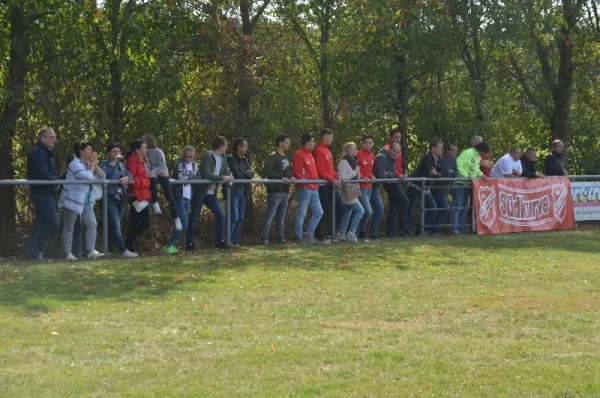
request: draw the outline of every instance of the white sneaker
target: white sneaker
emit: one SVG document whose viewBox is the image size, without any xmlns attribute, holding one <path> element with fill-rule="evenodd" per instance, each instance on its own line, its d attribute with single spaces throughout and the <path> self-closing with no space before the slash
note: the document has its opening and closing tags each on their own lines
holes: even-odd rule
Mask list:
<svg viewBox="0 0 600 398">
<path fill-rule="evenodd" d="M 338 233 L 338 241 L 346 241 L 348 240 L 346 236 L 340 233 Z"/>
<path fill-rule="evenodd" d="M 68 253 L 65 258 L 66 260 L 71 261 L 76 261 L 78 260 L 77 257 L 75 257 L 72 253 Z"/>
<path fill-rule="evenodd" d="M 354 243 L 357 243 L 358 241 L 356 234 L 352 232 L 348 232 L 346 235 L 347 240 Z"/>
<path fill-rule="evenodd" d="M 104 254 L 97 251 L 97 250 L 93 250 L 89 252 L 88 253 L 88 259 L 96 259 L 104 256 Z"/>
<path fill-rule="evenodd" d="M 151 205 L 153 206 L 153 210 L 154 214 L 162 214 L 162 212 L 161 210 L 158 202 L 155 202 Z"/>
<path fill-rule="evenodd" d="M 122 254 L 123 257 L 128 258 L 137 258 L 139 254 L 131 252 L 129 250 L 125 250 Z"/>
<path fill-rule="evenodd" d="M 144 201 L 137 201 L 133 202 L 133 205 L 135 209 L 138 213 L 145 209 L 149 204 L 150 203 L 146 200 L 142 200 Z"/>
<path fill-rule="evenodd" d="M 183 229 L 182 226 L 179 216 L 174 219 L 175 226 L 175 230 L 177 231 L 181 231 Z"/>
</svg>

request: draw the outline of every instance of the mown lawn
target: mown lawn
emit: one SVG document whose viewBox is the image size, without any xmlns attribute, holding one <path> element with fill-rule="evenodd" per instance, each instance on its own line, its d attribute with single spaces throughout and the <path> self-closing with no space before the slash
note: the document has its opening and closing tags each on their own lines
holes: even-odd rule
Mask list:
<svg viewBox="0 0 600 398">
<path fill-rule="evenodd" d="M 356 245 L 342 244 L 315 247 L 255 248 L 229 254 L 210 251 L 194 256 L 140 258 L 131 262 L 115 259 L 94 262 L 35 264 L 0 263 L 0 390 L 3 397 L 44 396 L 260 396 L 355 396 L 456 395 L 460 396 L 575 395 L 599 395 L 600 387 L 600 230 L 591 229 L 583 231 L 479 237 L 415 238 Z"/>
</svg>

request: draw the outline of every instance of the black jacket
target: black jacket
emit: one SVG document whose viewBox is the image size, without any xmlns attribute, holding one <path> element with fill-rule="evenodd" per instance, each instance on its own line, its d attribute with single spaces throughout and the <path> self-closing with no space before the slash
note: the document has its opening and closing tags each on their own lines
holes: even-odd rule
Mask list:
<svg viewBox="0 0 600 398">
<path fill-rule="evenodd" d="M 392 157 L 389 150 L 381 149 L 375 158 L 375 162 L 373 172 L 376 178 L 395 178 L 396 168 L 396 158 Z"/>
<path fill-rule="evenodd" d="M 54 158 L 53 157 L 53 152 L 46 147 L 41 142 L 32 147 L 27 159 L 27 178 L 31 180 L 58 180 L 59 176 Z M 35 185 L 31 186 L 31 193 L 49 193 L 56 194 L 55 186 L 47 185 Z"/>
<path fill-rule="evenodd" d="M 184 158 L 179 158 L 175 163 L 173 169 L 173 179 L 178 180 L 188 180 L 201 179 L 200 170 L 196 161 L 192 162 L 192 171 L 187 170 L 186 166 L 186 162 Z M 175 199 L 180 201 L 183 197 L 183 184 L 171 184 L 171 190 Z"/>
<path fill-rule="evenodd" d="M 440 157 L 435 157 L 428 151 L 423 157 L 415 172 L 413 173 L 413 177 L 424 178 L 440 178 L 442 174 L 442 163 Z M 431 172 L 432 169 L 435 169 L 438 174 L 434 176 Z"/>
<path fill-rule="evenodd" d="M 537 176 L 537 172 L 536 168 L 535 163 L 534 161 L 530 161 L 524 154 L 520 159 L 522 167 L 522 172 L 521 176 L 523 177 L 532 178 L 536 178 Z"/>
<path fill-rule="evenodd" d="M 236 154 L 232 154 L 227 157 L 227 162 L 233 176 L 235 180 L 252 179 L 254 176 L 254 172 L 251 168 L 248 158 L 244 156 L 240 159 Z M 235 184 L 232 189 L 234 191 L 242 191 L 250 189 L 250 184 Z M 225 184 L 224 188 L 228 186 Z"/>
<path fill-rule="evenodd" d="M 550 155 L 546 158 L 545 163 L 546 176 L 565 176 L 566 172 L 563 159 L 563 154 L 557 153 L 552 151 Z"/>
<path fill-rule="evenodd" d="M 293 176 L 290 160 L 285 156 L 280 154 L 276 151 L 267 156 L 264 169 L 264 176 L 268 179 L 278 179 L 287 178 L 291 179 Z M 289 191 L 290 184 L 266 184 L 267 193 L 288 193 Z"/>
</svg>

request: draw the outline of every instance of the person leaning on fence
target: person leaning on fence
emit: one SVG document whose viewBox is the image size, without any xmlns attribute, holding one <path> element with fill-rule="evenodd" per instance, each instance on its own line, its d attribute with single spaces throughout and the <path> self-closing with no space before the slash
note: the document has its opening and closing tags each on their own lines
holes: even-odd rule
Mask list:
<svg viewBox="0 0 600 398">
<path fill-rule="evenodd" d="M 398 231 L 392 233 L 393 237 L 398 235 L 408 237 L 412 236 L 406 221 L 409 202 L 408 198 L 404 191 L 402 186 L 403 170 L 403 160 L 401 150 L 396 153 L 395 168 L 395 176 L 400 179 L 394 186 L 390 185 L 384 185 L 384 188 L 389 195 L 391 191 L 394 198 L 394 201 L 397 205 L 397 212 L 398 220 L 394 222 L 394 226 L 398 222 Z M 389 133 L 390 141 L 379 151 L 380 153 L 385 149 L 390 149 L 392 144 L 398 143 L 401 149 L 401 131 L 397 128 L 390 131 Z"/>
<path fill-rule="evenodd" d="M 537 171 L 535 163 L 536 159 L 536 151 L 534 147 L 529 147 L 522 156 L 520 160 L 522 169 L 521 177 L 532 178 L 545 178 L 545 175 Z"/>
<path fill-rule="evenodd" d="M 97 223 L 93 207 L 96 200 L 102 197 L 102 190 L 99 185 L 83 184 L 65 184 L 61 192 L 59 206 L 63 212 L 63 248 L 67 260 L 78 260 L 72 253 L 74 225 L 79 215 L 86 228 L 86 242 L 87 258 L 96 259 L 105 255 L 97 251 L 95 247 L 97 235 Z M 105 180 L 105 174 L 98 164 L 98 154 L 94 152 L 90 142 L 82 142 L 74 145 L 75 157 L 68 167 L 66 181 L 92 181 L 96 179 Z"/>
<path fill-rule="evenodd" d="M 451 219 L 451 234 L 457 234 L 465 232 L 465 225 L 467 217 L 467 211 L 469 204 L 469 200 L 472 196 L 472 183 L 465 181 L 458 181 L 453 185 L 452 192 L 452 202 L 454 208 L 460 208 L 460 210 L 456 209 L 452 212 Z M 459 177 L 464 178 L 481 178 L 485 179 L 487 178 L 480 169 L 481 153 L 490 153 L 491 147 L 487 142 L 481 142 L 474 148 L 470 148 L 462 152 L 457 160 L 457 168 L 459 173 Z"/>
<path fill-rule="evenodd" d="M 296 185 L 295 193 L 297 202 L 297 214 L 295 222 L 295 233 L 298 243 L 303 244 L 312 244 L 318 242 L 314 237 L 315 231 L 319 222 L 323 216 L 323 211 L 319 197 L 318 188 L 318 184 L 311 183 L 309 184 L 300 184 Z M 301 147 L 295 154 L 293 160 L 293 174 L 298 183 L 301 180 L 316 180 L 319 178 L 315 161 L 312 153 L 315 146 L 314 137 L 304 134 L 301 140 Z M 309 206 L 312 214 L 306 233 L 303 235 L 303 226 Z"/>
<path fill-rule="evenodd" d="M 129 199 L 131 203 L 129 215 L 129 222 L 125 244 L 126 248 L 132 253 L 136 253 L 135 247 L 136 241 L 150 226 L 149 203 L 151 199 L 150 184 L 150 180 L 148 174 L 149 170 L 147 164 L 147 148 L 146 144 L 140 141 L 135 141 L 130 144 L 130 149 L 126 156 L 126 165 L 132 177 L 133 183 L 128 186 Z"/>
<path fill-rule="evenodd" d="M 550 154 L 546 157 L 545 162 L 545 166 L 546 176 L 566 176 L 567 172 L 564 163 L 563 153 L 564 151 L 564 145 L 563 141 L 559 140 L 554 140 L 552 143 L 552 150 Z"/>
<path fill-rule="evenodd" d="M 315 238 L 324 243 L 332 243 L 328 236 L 332 237 L 330 233 L 321 231 L 326 223 L 330 225 L 331 217 L 333 195 L 335 195 L 335 215 L 338 226 L 344 213 L 344 206 L 339 192 L 334 188 L 339 188 L 340 184 L 334 166 L 334 162 L 333 155 L 330 148 L 333 142 L 334 134 L 332 130 L 327 128 L 323 128 L 320 133 L 320 141 L 313 151 L 313 155 L 315 160 L 319 178 L 327 181 L 328 185 L 320 185 L 318 189 L 319 197 L 324 214 L 319 223 L 315 231 Z"/>
<path fill-rule="evenodd" d="M 410 227 L 413 214 L 416 202 L 421 200 L 423 191 L 425 200 L 424 207 L 429 210 L 425 215 L 425 224 L 429 227 L 425 227 L 425 232 L 432 234 L 439 234 L 441 230 L 439 226 L 446 217 L 448 204 L 445 190 L 438 188 L 440 185 L 436 182 L 429 181 L 424 184 L 433 187 L 429 188 L 418 183 L 410 183 L 408 188 L 409 206 L 406 224 Z M 443 144 L 441 140 L 432 140 L 429 146 L 429 151 L 423 157 L 416 170 L 413 174 L 413 177 L 420 178 L 441 178 L 443 170 L 442 162 Z"/>
<path fill-rule="evenodd" d="M 163 194 L 167 200 L 169 207 L 170 214 L 173 220 L 176 229 L 180 231 L 182 230 L 181 220 L 178 218 L 176 206 L 170 183 L 169 174 L 164 153 L 157 145 L 156 138 L 150 134 L 144 134 L 140 140 L 146 144 L 148 150 L 147 159 L 147 165 L 149 169 L 148 177 L 151 183 L 150 188 L 152 199 L 152 208 L 155 214 L 162 214 L 158 200 L 158 185 L 160 184 L 163 190 Z"/>
<path fill-rule="evenodd" d="M 340 228 L 338 236 L 338 241 L 349 241 L 354 243 L 358 242 L 357 235 L 357 230 L 360 222 L 365 211 L 359 199 L 361 195 L 360 185 L 358 182 L 352 183 L 351 181 L 361 178 L 360 170 L 356 156 L 358 151 L 355 142 L 349 142 L 343 145 L 342 158 L 338 164 L 338 178 L 342 183 L 338 189 L 340 191 L 345 210 L 340 223 Z"/>
<path fill-rule="evenodd" d="M 103 170 L 106 180 L 119 181 L 120 185 L 109 184 L 107 187 L 107 202 L 108 234 L 108 246 L 109 252 L 115 244 L 124 258 L 136 258 L 137 254 L 130 252 L 126 247 L 124 243 L 121 227 L 122 219 L 126 205 L 126 192 L 128 184 L 131 179 L 131 175 L 126 167 L 122 162 L 122 152 L 119 143 L 113 142 L 107 146 L 107 159 L 101 161 L 99 166 Z"/>
<path fill-rule="evenodd" d="M 396 159 L 401 150 L 400 144 L 396 142 L 381 149 L 375 158 L 374 174 L 377 179 L 382 179 L 397 178 L 396 173 Z M 393 237 L 395 234 L 401 204 L 401 200 L 398 194 L 398 189 L 399 185 L 395 182 L 382 182 L 384 190 L 388 193 L 389 201 L 389 209 L 386 224 L 386 237 Z"/>
<path fill-rule="evenodd" d="M 507 154 L 503 156 L 497 161 L 492 170 L 490 176 L 493 178 L 519 178 L 522 174 L 522 165 L 520 160 L 522 153 L 521 149 L 518 147 L 512 147 Z"/>
<path fill-rule="evenodd" d="M 458 149 L 457 145 L 451 143 L 446 146 L 446 153 L 442 157 L 442 178 L 458 178 L 459 176 L 457 168 L 457 159 Z M 446 199 L 447 204 L 447 196 L 449 189 L 453 184 L 452 182 L 448 182 L 444 181 L 440 185 L 446 187 L 440 190 L 443 194 L 443 199 Z M 447 210 L 443 219 L 440 215 L 441 222 L 440 220 L 441 225 L 445 223 L 448 215 L 448 211 Z"/>
<path fill-rule="evenodd" d="M 177 215 L 180 220 L 182 227 L 182 231 L 174 227 L 169 241 L 164 251 L 169 254 L 176 254 L 178 251 L 178 244 L 179 238 L 183 231 L 187 229 L 188 225 L 188 215 L 193 194 L 191 184 L 173 184 L 171 187 L 176 205 Z M 196 156 L 195 148 L 190 145 L 184 146 L 182 157 L 175 162 L 173 169 L 173 179 L 187 181 L 201 178 L 198 164 L 195 160 Z"/>
<path fill-rule="evenodd" d="M 234 178 L 231 174 L 225 155 L 227 148 L 227 141 L 225 137 L 221 136 L 216 136 L 211 145 L 211 150 L 204 153 L 200 161 L 200 173 L 203 179 L 207 179 L 213 182 L 212 184 L 193 185 L 192 193 L 191 210 L 186 236 L 186 250 L 190 251 L 195 249 L 194 235 L 199 222 L 202 206 L 206 205 L 215 216 L 215 248 L 226 250 L 231 250 L 225 239 L 225 213 L 220 201 L 217 196 L 217 183 L 223 181 L 226 183 L 234 182 Z"/>
<path fill-rule="evenodd" d="M 267 156 L 264 169 L 264 176 L 268 179 L 283 180 L 284 184 L 266 184 L 267 196 L 267 208 L 261 236 L 262 241 L 264 245 L 269 245 L 269 233 L 272 220 L 276 216 L 276 232 L 279 245 L 286 243 L 285 238 L 285 226 L 284 224 L 287 211 L 290 183 L 295 183 L 290 161 L 285 155 L 290 146 L 291 142 L 290 138 L 284 134 L 279 134 L 275 141 L 276 147 L 274 152 Z"/>
<path fill-rule="evenodd" d="M 364 214 L 360 222 L 358 230 L 359 237 L 369 243 L 369 238 L 378 239 L 379 232 L 378 228 L 383 214 L 383 203 L 380 196 L 379 189 L 379 184 L 370 182 L 360 183 L 361 195 L 359 199 L 364 210 Z M 375 156 L 372 151 L 374 144 L 374 136 L 367 135 L 363 139 L 362 148 L 357 152 L 358 165 L 362 179 L 374 179 L 373 169 Z M 366 225 L 371 215 L 373 215 L 370 232 L 367 236 L 366 229 Z"/>
<path fill-rule="evenodd" d="M 483 174 L 487 177 L 489 177 L 494 166 L 494 163 L 489 154 L 482 153 L 480 161 L 480 169 Z M 483 137 L 476 135 L 471 137 L 471 147 L 475 148 L 479 143 L 483 142 Z"/>
<path fill-rule="evenodd" d="M 251 188 L 250 184 L 236 184 L 231 187 L 224 186 L 225 189 L 231 189 L 231 204 L 229 207 L 231 211 L 231 244 L 235 247 L 239 247 L 241 232 L 241 227 L 244 219 L 247 199 Z M 246 139 L 240 137 L 233 140 L 233 153 L 226 157 L 228 165 L 235 180 L 251 180 L 254 176 L 254 172 L 251 167 L 247 154 L 248 150 L 248 143 Z"/>
<path fill-rule="evenodd" d="M 57 208 L 56 192 L 59 186 L 55 185 L 30 185 L 31 200 L 35 208 L 35 219 L 32 233 L 29 238 L 28 257 L 33 260 L 42 260 L 46 244 L 50 237 L 58 232 L 60 228 L 60 221 Z M 46 127 L 38 130 L 38 141 L 36 145 L 31 148 L 27 160 L 27 178 L 31 180 L 37 180 L 54 181 L 59 179 L 59 176 L 54 158 L 54 149 L 57 137 L 55 131 L 50 127 Z"/>
</svg>

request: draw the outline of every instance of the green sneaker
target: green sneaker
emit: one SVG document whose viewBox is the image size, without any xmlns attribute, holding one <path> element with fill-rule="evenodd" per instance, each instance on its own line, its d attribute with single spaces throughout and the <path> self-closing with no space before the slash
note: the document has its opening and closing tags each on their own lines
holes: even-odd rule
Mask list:
<svg viewBox="0 0 600 398">
<path fill-rule="evenodd" d="M 171 245 L 164 249 L 165 252 L 169 254 L 177 254 L 178 252 L 178 248 L 175 246 Z"/>
</svg>

